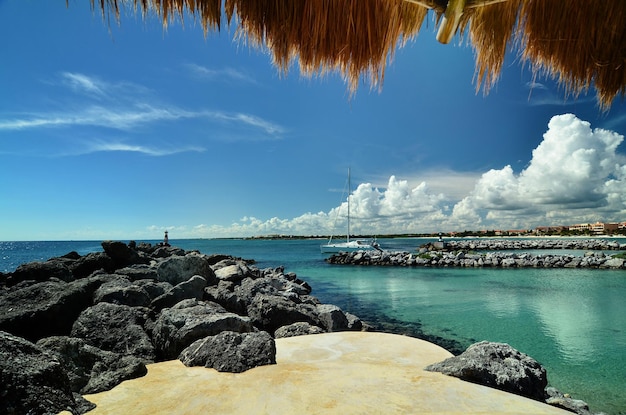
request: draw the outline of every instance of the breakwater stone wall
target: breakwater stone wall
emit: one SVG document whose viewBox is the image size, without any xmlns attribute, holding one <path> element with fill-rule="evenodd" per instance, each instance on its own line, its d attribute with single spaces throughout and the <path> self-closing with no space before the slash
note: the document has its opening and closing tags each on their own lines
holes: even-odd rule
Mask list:
<svg viewBox="0 0 626 415">
<path fill-rule="evenodd" d="M 543 249 L 554 250 L 558 249 L 577 250 L 586 250 L 593 251 L 600 250 L 604 251 L 615 250 L 626 250 L 626 245 L 618 242 L 605 239 L 496 239 L 468 239 L 450 240 L 445 242 L 446 249 L 451 250 L 517 250 L 521 249 L 530 250 L 539 250 Z"/>
<path fill-rule="evenodd" d="M 583 257 L 572 255 L 535 255 L 527 253 L 504 253 L 500 252 L 478 253 L 431 251 L 419 254 L 406 252 L 379 252 L 359 251 L 357 252 L 342 252 L 331 256 L 325 260 L 330 264 L 349 265 L 372 266 L 430 267 L 465 267 L 534 268 L 587 268 L 610 269 L 626 269 L 625 260 L 621 258 L 617 258 L 596 252 L 588 252 Z"/>
</svg>

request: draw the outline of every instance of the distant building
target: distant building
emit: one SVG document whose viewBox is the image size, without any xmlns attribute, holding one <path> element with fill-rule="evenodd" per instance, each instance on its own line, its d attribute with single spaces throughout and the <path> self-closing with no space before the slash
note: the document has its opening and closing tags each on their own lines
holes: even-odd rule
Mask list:
<svg viewBox="0 0 626 415">
<path fill-rule="evenodd" d="M 612 223 L 596 222 L 597 223 L 578 224 L 570 226 L 568 230 L 572 231 L 589 232 L 595 234 L 603 234 L 618 230 L 620 224 L 616 223 Z"/>
<path fill-rule="evenodd" d="M 535 228 L 535 234 L 539 235 L 542 234 L 559 233 L 563 231 L 568 229 L 568 227 L 564 226 L 540 226 Z"/>
</svg>

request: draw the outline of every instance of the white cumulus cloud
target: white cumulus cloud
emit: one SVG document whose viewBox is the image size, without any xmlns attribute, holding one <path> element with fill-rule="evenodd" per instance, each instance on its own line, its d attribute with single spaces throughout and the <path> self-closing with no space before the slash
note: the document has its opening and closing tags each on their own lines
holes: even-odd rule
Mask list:
<svg viewBox="0 0 626 415">
<path fill-rule="evenodd" d="M 353 219 L 351 229 L 354 234 L 377 234 L 412 233 L 490 229 L 531 229 L 537 226 L 582 223 L 598 221 L 626 221 L 626 159 L 618 150 L 625 136 L 612 131 L 595 128 L 571 113 L 552 117 L 540 144 L 533 150 L 531 160 L 527 167 L 517 174 L 510 165 L 488 171 L 480 175 L 464 174 L 468 177 L 478 177 L 463 197 L 458 195 L 458 188 L 453 196 L 433 191 L 425 180 L 413 185 L 392 175 L 385 187 L 375 187 L 368 183 L 359 184 L 350 196 L 350 212 Z M 232 226 L 210 228 L 213 233 L 199 236 L 243 236 L 267 234 L 290 234 L 299 235 L 344 234 L 346 230 L 347 201 L 327 212 L 307 213 L 292 219 L 271 218 L 267 221 L 252 217 L 244 218 Z M 448 180 L 457 180 L 464 172 L 449 172 Z M 439 184 L 447 178 L 439 174 L 437 189 L 446 188 Z"/>
</svg>

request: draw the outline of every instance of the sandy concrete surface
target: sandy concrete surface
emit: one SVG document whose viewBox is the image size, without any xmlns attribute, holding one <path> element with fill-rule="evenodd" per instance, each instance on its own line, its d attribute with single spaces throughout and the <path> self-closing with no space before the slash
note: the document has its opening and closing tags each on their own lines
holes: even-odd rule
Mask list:
<svg viewBox="0 0 626 415">
<path fill-rule="evenodd" d="M 423 371 L 425 366 L 452 356 L 446 350 L 425 341 L 400 335 L 360 332 L 342 332 L 277 339 L 277 364 L 255 368 L 240 374 L 220 373 L 214 370 L 200 367 L 187 368 L 178 360 L 148 365 L 148 375 L 142 378 L 126 381 L 109 391 L 84 397 L 98 405 L 89 415 L 104 414 L 190 414 L 435 414 L 572 414 L 539 402 L 467 382 L 441 374 Z"/>
</svg>

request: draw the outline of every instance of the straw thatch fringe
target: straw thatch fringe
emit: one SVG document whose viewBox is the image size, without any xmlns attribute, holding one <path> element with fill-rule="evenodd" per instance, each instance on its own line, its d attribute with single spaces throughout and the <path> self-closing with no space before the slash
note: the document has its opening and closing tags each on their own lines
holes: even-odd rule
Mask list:
<svg viewBox="0 0 626 415">
<path fill-rule="evenodd" d="M 352 92 L 356 90 L 362 78 L 366 78 L 371 86 L 381 86 L 386 67 L 397 47 L 417 35 L 429 10 L 433 10 L 439 22 L 448 2 L 441 0 L 90 0 L 93 8 L 97 2 L 105 17 L 113 14 L 119 19 L 119 4 L 130 4 L 144 13 L 153 12 L 160 16 L 165 26 L 177 17 L 181 19 L 188 14 L 199 20 L 206 32 L 220 29 L 222 14 L 227 17 L 229 24 L 236 24 L 238 37 L 260 47 L 268 47 L 279 71 L 286 72 L 296 59 L 302 73 L 308 76 L 334 71 L 342 72 Z M 548 75 L 556 79 L 574 97 L 595 85 L 600 106 L 607 110 L 616 96 L 626 96 L 626 0 L 466 0 L 465 8 L 460 16 L 458 32 L 469 33 L 469 40 L 476 53 L 476 86 L 488 92 L 497 80 L 508 48 L 519 50 L 521 59 L 528 62 L 535 73 Z"/>
</svg>

